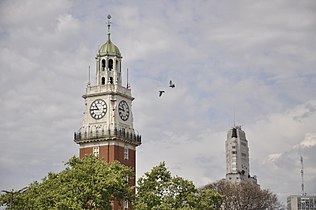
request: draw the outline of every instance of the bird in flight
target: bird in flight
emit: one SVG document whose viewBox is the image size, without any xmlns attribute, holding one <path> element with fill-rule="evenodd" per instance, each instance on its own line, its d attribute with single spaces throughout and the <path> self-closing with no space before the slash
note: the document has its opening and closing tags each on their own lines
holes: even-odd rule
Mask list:
<svg viewBox="0 0 316 210">
<path fill-rule="evenodd" d="M 174 88 L 175 86 L 175 84 L 171 81 L 173 80 L 170 80 L 169 85 L 169 87 Z"/>
<path fill-rule="evenodd" d="M 159 97 L 161 97 L 164 92 L 165 94 L 165 91 L 161 90 L 159 92 Z"/>
</svg>

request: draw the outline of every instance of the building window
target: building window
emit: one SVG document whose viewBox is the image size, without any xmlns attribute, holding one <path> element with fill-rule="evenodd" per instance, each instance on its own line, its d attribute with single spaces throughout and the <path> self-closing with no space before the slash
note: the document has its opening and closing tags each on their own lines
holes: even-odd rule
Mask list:
<svg viewBox="0 0 316 210">
<path fill-rule="evenodd" d="M 93 149 L 93 154 L 95 157 L 99 157 L 99 146 L 94 146 Z"/>
<path fill-rule="evenodd" d="M 128 209 L 129 205 L 128 204 L 128 200 L 124 200 L 124 209 Z"/>
<path fill-rule="evenodd" d="M 124 160 L 128 160 L 129 156 L 129 150 L 127 145 L 125 145 L 124 150 Z"/>
<path fill-rule="evenodd" d="M 111 59 L 109 59 L 108 64 L 109 71 L 111 71 L 113 68 L 113 60 Z"/>
<path fill-rule="evenodd" d="M 237 151 L 232 151 L 232 154 L 237 154 Z"/>
<path fill-rule="evenodd" d="M 110 84 L 113 84 L 113 77 L 110 77 Z"/>
<path fill-rule="evenodd" d="M 105 83 L 105 79 L 106 78 L 102 77 L 102 81 L 101 84 L 104 85 Z"/>
<path fill-rule="evenodd" d="M 106 70 L 105 69 L 105 61 L 106 60 L 102 59 L 102 71 Z"/>
</svg>

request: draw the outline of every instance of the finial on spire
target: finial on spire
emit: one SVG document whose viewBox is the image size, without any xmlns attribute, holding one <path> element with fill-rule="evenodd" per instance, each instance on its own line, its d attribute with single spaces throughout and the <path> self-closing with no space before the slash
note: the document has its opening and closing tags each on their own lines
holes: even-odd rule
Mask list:
<svg viewBox="0 0 316 210">
<path fill-rule="evenodd" d="M 111 16 L 109 13 L 108 18 L 108 33 L 110 33 L 111 21 L 110 22 Z"/>
<path fill-rule="evenodd" d="M 108 40 L 110 40 L 110 29 L 111 23 L 110 18 L 111 20 L 111 16 L 110 13 L 107 17 L 108 21 L 108 26 L 107 24 L 108 28 Z"/>
</svg>

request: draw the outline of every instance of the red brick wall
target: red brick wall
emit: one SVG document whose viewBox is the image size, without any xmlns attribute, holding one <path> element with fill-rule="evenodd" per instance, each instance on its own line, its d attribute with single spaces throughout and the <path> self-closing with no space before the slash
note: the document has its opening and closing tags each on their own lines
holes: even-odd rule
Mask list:
<svg viewBox="0 0 316 210">
<path fill-rule="evenodd" d="M 80 152 L 79 156 L 81 160 L 83 158 L 87 155 L 89 155 L 93 153 L 93 147 L 88 147 L 90 148 L 80 148 L 80 151 L 79 154 Z"/>
<path fill-rule="evenodd" d="M 99 146 L 99 157 L 107 162 L 111 163 L 115 160 L 116 160 L 123 164 L 132 168 L 135 174 L 136 162 L 136 151 L 134 150 L 129 149 L 128 154 L 128 160 L 124 160 L 124 147 L 119 146 L 115 145 L 107 145 L 103 146 Z M 79 154 L 80 158 L 81 159 L 87 155 L 89 155 L 93 153 L 93 146 L 85 148 L 80 148 Z M 112 204 L 113 210 L 123 209 L 123 202 L 115 202 Z M 134 186 L 136 185 L 136 181 L 135 177 L 130 177 L 129 182 L 130 186 Z"/>
</svg>

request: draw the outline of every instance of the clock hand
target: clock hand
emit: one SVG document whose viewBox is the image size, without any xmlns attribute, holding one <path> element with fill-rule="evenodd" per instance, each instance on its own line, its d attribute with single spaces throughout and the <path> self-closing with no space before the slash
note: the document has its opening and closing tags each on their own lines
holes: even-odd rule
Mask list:
<svg viewBox="0 0 316 210">
<path fill-rule="evenodd" d="M 93 110 L 98 110 L 98 108 L 97 104 L 94 104 L 92 107 Z"/>
</svg>

